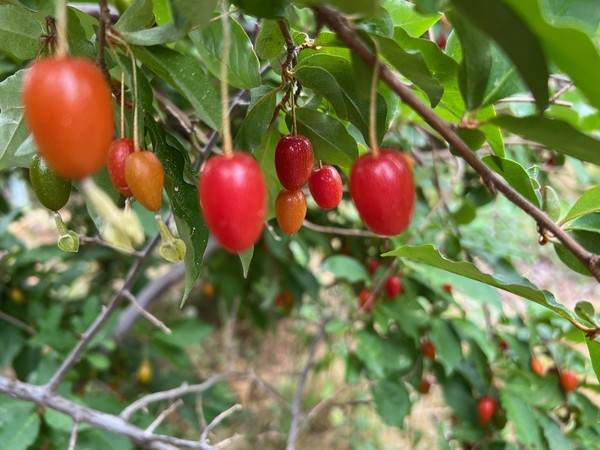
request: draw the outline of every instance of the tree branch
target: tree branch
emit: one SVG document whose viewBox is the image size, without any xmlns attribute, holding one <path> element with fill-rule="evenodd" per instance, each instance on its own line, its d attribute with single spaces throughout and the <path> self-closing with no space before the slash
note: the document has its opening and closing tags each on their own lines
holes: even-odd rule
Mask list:
<svg viewBox="0 0 600 450">
<path fill-rule="evenodd" d="M 403 102 L 407 104 L 447 141 L 474 170 L 481 175 L 486 186 L 500 192 L 509 200 L 533 218 L 542 228 L 552 232 L 561 243 L 588 268 L 597 281 L 600 282 L 600 268 L 596 265 L 600 257 L 588 251 L 570 237 L 541 210 L 531 203 L 509 185 L 479 159 L 454 131 L 452 127 L 419 99 L 416 95 L 403 85 L 394 72 L 381 62 L 361 40 L 355 30 L 351 28 L 345 18 L 338 12 L 326 6 L 314 6 L 313 8 L 321 20 L 328 25 L 347 46 L 351 51 L 371 67 L 380 66 L 380 79 L 386 83 L 398 96 Z"/>
</svg>

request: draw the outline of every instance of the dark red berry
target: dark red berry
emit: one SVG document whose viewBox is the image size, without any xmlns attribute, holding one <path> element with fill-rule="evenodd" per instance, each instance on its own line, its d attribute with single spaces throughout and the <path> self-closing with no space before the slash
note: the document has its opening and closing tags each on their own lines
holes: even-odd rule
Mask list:
<svg viewBox="0 0 600 450">
<path fill-rule="evenodd" d="M 288 135 L 281 138 L 276 148 L 275 155 L 275 164 L 277 176 L 283 187 L 289 190 L 298 190 L 306 183 L 311 173 L 313 164 L 314 154 L 312 143 L 307 137 L 300 135 Z"/>
<path fill-rule="evenodd" d="M 133 139 L 127 138 L 123 138 L 121 139 L 117 139 L 112 142 L 109 149 L 106 163 L 109 176 L 113 184 L 121 194 L 127 197 L 134 196 L 131 190 L 128 186 L 125 177 L 125 161 L 127 157 L 134 152 L 134 144 Z"/>
<path fill-rule="evenodd" d="M 337 170 L 332 165 L 326 165 L 321 168 L 313 170 L 308 180 L 309 189 L 316 203 L 322 208 L 326 210 L 334 208 L 340 203 L 342 196 L 342 183 L 341 178 Z"/>
<path fill-rule="evenodd" d="M 372 292 L 371 290 L 365 288 L 360 291 L 358 298 L 359 300 L 359 307 L 362 312 L 368 313 L 372 312 L 375 305 L 375 299 L 371 300 Z"/>
<path fill-rule="evenodd" d="M 421 352 L 423 356 L 431 360 L 434 360 L 436 356 L 436 352 L 435 347 L 431 341 L 427 339 L 422 340 L 421 348 Z"/>
<path fill-rule="evenodd" d="M 402 283 L 400 277 L 396 275 L 394 275 L 387 278 L 385 282 L 385 287 L 386 295 L 390 298 L 394 298 L 399 295 L 402 291 Z"/>
</svg>

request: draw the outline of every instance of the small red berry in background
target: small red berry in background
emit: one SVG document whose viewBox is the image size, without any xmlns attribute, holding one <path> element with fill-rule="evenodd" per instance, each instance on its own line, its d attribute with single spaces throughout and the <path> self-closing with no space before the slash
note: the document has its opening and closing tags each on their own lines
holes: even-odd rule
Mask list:
<svg viewBox="0 0 600 450">
<path fill-rule="evenodd" d="M 562 371 L 560 374 L 560 384 L 564 392 L 569 392 L 574 391 L 577 387 L 578 383 L 578 379 L 576 374 L 572 372 L 568 371 Z"/>
<path fill-rule="evenodd" d="M 491 420 L 497 409 L 497 404 L 495 399 L 488 396 L 484 396 L 479 400 L 478 405 L 478 413 L 480 425 L 484 426 Z"/>
<path fill-rule="evenodd" d="M 424 339 L 422 342 L 421 347 L 421 352 L 423 356 L 431 360 L 434 360 L 436 356 L 436 351 L 435 347 L 432 342 L 428 339 Z"/>
<path fill-rule="evenodd" d="M 371 259 L 367 261 L 367 270 L 369 274 L 369 275 L 373 275 L 376 271 L 378 268 L 380 264 L 380 261 L 377 259 Z"/>
<path fill-rule="evenodd" d="M 396 275 L 392 275 L 386 279 L 385 284 L 385 289 L 387 297 L 392 299 L 399 295 L 402 291 L 402 283 L 400 277 Z"/>
<path fill-rule="evenodd" d="M 292 191 L 300 189 L 308 180 L 312 170 L 314 155 L 313 147 L 311 142 L 307 137 L 300 135 L 288 135 L 282 137 L 278 143 L 275 153 L 275 166 L 277 175 L 279 180 L 285 189 Z"/>
<path fill-rule="evenodd" d="M 315 201 L 322 209 L 328 210 L 337 207 L 342 198 L 342 183 L 340 175 L 334 167 L 330 165 L 327 165 L 313 170 L 308 180 L 309 190 Z"/>
<path fill-rule="evenodd" d="M 284 309 L 292 306 L 294 302 L 294 298 L 293 294 L 289 291 L 285 291 L 280 293 L 275 297 L 275 298 L 274 302 L 277 307 Z"/>
<path fill-rule="evenodd" d="M 544 376 L 544 370 L 543 366 L 541 362 L 538 358 L 534 357 L 532 357 L 530 361 L 530 366 L 533 372 L 540 376 Z"/>
<path fill-rule="evenodd" d="M 450 284 L 446 283 L 442 285 L 442 289 L 446 292 L 450 294 L 452 294 L 453 288 L 454 287 Z"/>
<path fill-rule="evenodd" d="M 508 344 L 507 343 L 504 339 L 500 339 L 499 344 L 500 348 L 505 352 L 508 348 Z"/>
<path fill-rule="evenodd" d="M 421 379 L 418 390 L 422 394 L 428 394 L 430 391 L 432 383 L 432 382 L 430 378 L 431 377 L 425 376 Z"/>
<path fill-rule="evenodd" d="M 366 313 L 371 313 L 375 305 L 375 298 L 372 302 L 370 299 L 372 295 L 372 290 L 364 288 L 360 292 L 358 297 L 360 310 Z"/>
</svg>

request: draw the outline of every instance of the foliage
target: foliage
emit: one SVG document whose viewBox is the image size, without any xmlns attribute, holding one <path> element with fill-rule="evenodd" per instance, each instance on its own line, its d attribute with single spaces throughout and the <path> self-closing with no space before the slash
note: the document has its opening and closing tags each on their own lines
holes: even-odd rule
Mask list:
<svg viewBox="0 0 600 450">
<path fill-rule="evenodd" d="M 600 10 L 593 0 L 523 2 L 516 0 L 453 0 L 237 1 L 230 15 L 231 43 L 226 75 L 234 101 L 230 116 L 236 148 L 254 154 L 265 176 L 269 195 L 268 226 L 255 248 L 238 256 L 213 247 L 198 204 L 197 172 L 214 147 L 221 128 L 218 79 L 223 50 L 223 31 L 217 1 L 177 0 L 117 1 L 121 15 L 113 27 L 119 38 L 106 46 L 105 65 L 115 84 L 125 71 L 125 94 L 131 100 L 134 87 L 129 52 L 136 60 L 142 147 L 152 150 L 165 167 L 165 197 L 161 215 L 173 214 L 173 223 L 186 246 L 184 286 L 162 299 L 155 312 L 172 332 L 166 334 L 143 321 L 117 337 L 127 307 L 118 307 L 60 386 L 61 396 L 114 415 L 141 395 L 199 381 L 227 365 L 222 354 L 210 360 L 208 343 L 228 327 L 224 311 L 237 311 L 237 323 L 250 338 L 231 338 L 250 347 L 293 322 L 297 342 L 310 342 L 315 326 L 323 326 L 325 334 L 313 371 L 324 374 L 343 362 L 345 383 L 387 426 L 405 428 L 424 378 L 433 378 L 446 406 L 438 428 L 439 448 L 596 448 L 600 433 L 597 404 L 600 372 L 599 322 L 590 270 L 559 241 L 501 197 L 494 197 L 480 178 L 432 128 L 382 81 L 377 84 L 375 136 L 379 145 L 405 150 L 416 161 L 417 205 L 411 227 L 399 236 L 387 239 L 366 233 L 347 193 L 337 209 L 323 212 L 309 197 L 307 224 L 293 237 L 283 235 L 274 216 L 275 199 L 281 188 L 274 166 L 275 146 L 296 119 L 298 131 L 311 139 L 317 160 L 339 167 L 346 186 L 351 164 L 370 147 L 369 96 L 372 71 L 333 31 L 318 26 L 313 6 L 327 3 L 350 15 L 358 35 L 438 117 L 448 121 L 477 157 L 534 206 L 543 209 L 571 237 L 590 252 L 600 253 L 600 136 L 599 39 Z M 104 224 L 78 182 L 67 206 L 70 228 L 85 237 L 77 253 L 63 253 L 53 244 L 32 245 L 22 233 L 28 216 L 42 217 L 35 199 L 19 209 L 15 194 L 25 181 L 36 147 L 25 125 L 20 90 L 29 62 L 45 51 L 47 29 L 44 17 L 55 10 L 53 0 L 0 0 L 0 179 L 13 188 L 4 190 L 0 204 L 0 312 L 19 321 L 21 328 L 0 318 L 0 364 L 2 372 L 32 384 L 45 384 L 125 280 L 134 282 L 128 289 L 137 296 L 158 283 L 169 269 L 159 254 L 118 251 L 97 237 Z M 0 396 L 0 442 L 10 442 L 10 449 L 66 448 L 73 422 L 65 415 L 5 396 Z M 238 399 L 232 386 L 223 383 L 204 394 L 199 408 L 189 394 L 173 420 L 161 424 L 157 431 L 197 440 L 202 420 L 211 420 Z M 70 54 L 96 57 L 98 19 L 69 6 Z M 134 443 L 83 423 L 78 438 L 82 448 L 130 449 Z M 546 270 L 584 297 L 567 299 L 537 286 L 524 275 Z M 476 402 L 486 395 L 496 399 L 500 408 L 488 425 L 480 426 Z M 396 299 L 383 299 L 382 283 L 392 272 L 401 275 L 403 291 Z M 149 243 L 156 238 L 154 216 L 133 203 Z M 579 374 L 580 388 L 565 394 L 558 379 L 566 368 Z M 375 290 L 374 312 L 359 312 L 357 294 L 365 287 Z M 124 203 L 102 170 L 94 180 L 119 207 Z M 286 102 L 290 94 L 285 74 L 288 70 L 301 87 L 294 113 Z M 154 404 L 148 414 L 135 414 L 130 422 L 145 429 L 162 410 Z M 279 422 L 278 449 L 296 418 L 292 407 Z M 301 405 L 310 412 L 332 393 L 325 388 Z M 133 108 L 128 104 L 123 117 L 127 136 L 133 133 Z M 547 370 L 541 377 L 529 367 L 532 356 L 540 359 Z M 295 397 L 288 380 L 276 380 L 288 402 Z M 290 34 L 298 53 L 290 59 L 282 23 Z M 437 349 L 434 359 L 424 356 L 420 348 L 426 339 Z M 291 293 L 292 304 L 274 304 L 280 293 Z M 153 374 L 139 377 L 139 367 L 150 362 Z M 374 274 L 367 271 L 367 260 L 381 261 Z M 251 366 L 259 357 L 236 355 Z M 127 272 L 138 263 L 144 268 L 133 277 Z M 215 364 L 201 365 L 194 351 Z"/>
</svg>

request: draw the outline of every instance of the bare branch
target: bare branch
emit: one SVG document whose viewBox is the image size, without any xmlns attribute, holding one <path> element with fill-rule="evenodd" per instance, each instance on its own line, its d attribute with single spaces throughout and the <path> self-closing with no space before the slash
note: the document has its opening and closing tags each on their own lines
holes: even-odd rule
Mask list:
<svg viewBox="0 0 600 450">
<path fill-rule="evenodd" d="M 153 433 L 156 428 L 160 425 L 167 416 L 174 412 L 177 408 L 183 404 L 183 400 L 179 399 L 167 408 L 163 411 L 160 414 L 145 430 L 148 433 Z"/>
<path fill-rule="evenodd" d="M 313 6 L 322 21 L 328 25 L 356 56 L 360 58 L 371 67 L 380 64 L 380 77 L 393 91 L 447 141 L 475 171 L 479 173 L 488 188 L 499 191 L 509 200 L 529 215 L 539 224 L 541 228 L 549 230 L 561 243 L 587 267 L 599 283 L 600 281 L 600 267 L 597 266 L 598 256 L 588 251 L 568 235 L 543 212 L 515 190 L 478 158 L 456 133 L 450 124 L 445 121 L 419 99 L 412 91 L 402 84 L 396 74 L 380 61 L 362 41 L 354 29 L 350 27 L 346 19 L 339 13 L 333 9 L 326 6 Z"/>
<path fill-rule="evenodd" d="M 204 430 L 201 435 L 200 440 L 201 443 L 207 443 L 208 434 L 211 430 L 217 426 L 226 418 L 232 414 L 242 409 L 242 405 L 236 404 L 231 407 L 217 415 L 208 425 Z"/>
<path fill-rule="evenodd" d="M 325 226 L 319 225 L 305 220 L 302 225 L 310 229 L 323 233 L 341 235 L 349 236 L 381 238 L 382 237 L 370 231 L 365 230 L 349 229 L 339 227 Z"/>
<path fill-rule="evenodd" d="M 77 440 L 79 426 L 79 422 L 75 421 L 72 430 L 70 437 L 68 446 L 68 450 L 75 450 L 75 448 Z"/>
<path fill-rule="evenodd" d="M 153 325 L 162 330 L 167 334 L 171 334 L 172 333 L 171 329 L 166 326 L 165 324 L 150 313 L 139 304 L 136 298 L 131 292 L 127 290 L 123 290 L 122 293 L 131 303 L 135 307 L 137 311 L 152 323 Z"/>
<path fill-rule="evenodd" d="M 1 319 L 28 333 L 29 334 L 35 334 L 35 330 L 30 326 L 20 320 L 1 311 L 0 312 L 0 319 Z"/>
<path fill-rule="evenodd" d="M 294 398 L 291 407 L 291 415 L 292 413 L 290 429 L 288 436 L 286 450 L 294 450 L 301 417 L 301 403 L 309 373 L 314 365 L 317 347 L 319 343 L 325 335 L 325 330 L 327 325 L 331 319 L 331 317 L 325 317 L 322 321 L 318 331 L 313 340 L 310 347 L 307 359 L 300 377 Z"/>
</svg>

